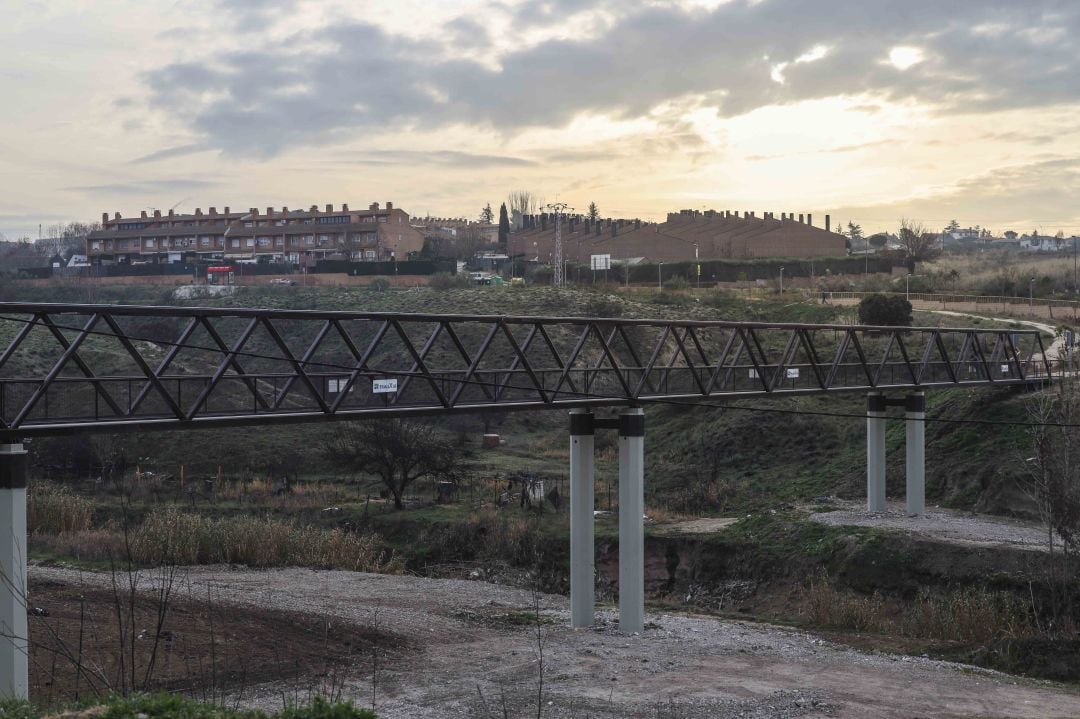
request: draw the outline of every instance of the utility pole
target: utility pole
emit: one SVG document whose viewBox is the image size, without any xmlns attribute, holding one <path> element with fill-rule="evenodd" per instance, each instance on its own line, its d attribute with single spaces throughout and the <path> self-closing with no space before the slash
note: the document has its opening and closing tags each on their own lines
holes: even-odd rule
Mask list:
<svg viewBox="0 0 1080 719">
<path fill-rule="evenodd" d="M 555 217 L 555 245 L 554 268 L 554 286 L 561 287 L 566 284 L 566 271 L 563 254 L 561 219 L 567 210 L 574 211 L 565 202 L 556 202 L 547 205 L 546 208 L 554 213 Z"/>
</svg>

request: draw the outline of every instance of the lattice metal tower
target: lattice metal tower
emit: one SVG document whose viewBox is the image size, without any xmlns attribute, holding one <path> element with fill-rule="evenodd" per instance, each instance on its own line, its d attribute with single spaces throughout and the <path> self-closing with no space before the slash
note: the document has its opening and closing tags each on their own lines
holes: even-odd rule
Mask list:
<svg viewBox="0 0 1080 719">
<path fill-rule="evenodd" d="M 554 202 L 545 207 L 554 213 L 555 217 L 555 233 L 554 266 L 553 285 L 560 287 L 566 284 L 564 252 L 563 251 L 561 219 L 567 210 L 574 210 L 565 203 L 561 202 Z"/>
</svg>

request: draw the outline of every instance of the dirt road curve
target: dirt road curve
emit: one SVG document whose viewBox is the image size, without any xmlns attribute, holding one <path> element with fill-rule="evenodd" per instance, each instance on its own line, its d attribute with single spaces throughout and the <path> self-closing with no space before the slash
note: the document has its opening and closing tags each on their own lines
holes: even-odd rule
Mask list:
<svg viewBox="0 0 1080 719">
<path fill-rule="evenodd" d="M 1080 716 L 1080 695 L 1074 690 L 932 660 L 863 653 L 831 644 L 799 631 L 701 617 L 649 614 L 649 627 L 642 636 L 625 636 L 615 631 L 613 612 L 605 611 L 598 629 L 577 631 L 567 628 L 567 598 L 541 594 L 540 613 L 551 622 L 543 625 L 543 717 L 648 717 L 652 719 L 823 717 L 1003 717 L 1040 719 Z M 486 583 L 297 569 L 258 571 L 212 567 L 192 569 L 185 581 L 210 586 L 218 601 L 323 614 L 350 622 L 370 624 L 377 606 L 379 628 L 401 634 L 412 647 L 378 669 L 376 704 L 380 718 L 502 717 L 504 699 L 509 717 L 536 715 L 538 670 L 536 629 L 521 623 L 536 606 L 531 592 Z M 69 569 L 32 567 L 31 574 L 39 580 L 104 585 L 109 577 Z M 371 705 L 371 666 L 366 659 L 354 667 L 344 693 L 362 705 Z M 245 703 L 280 708 L 281 687 L 264 686 L 245 692 Z"/>
</svg>

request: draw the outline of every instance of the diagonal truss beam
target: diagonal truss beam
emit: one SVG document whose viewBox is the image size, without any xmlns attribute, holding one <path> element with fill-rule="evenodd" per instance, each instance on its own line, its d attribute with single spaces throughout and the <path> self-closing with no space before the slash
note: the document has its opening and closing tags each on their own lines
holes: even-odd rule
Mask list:
<svg viewBox="0 0 1080 719">
<path fill-rule="evenodd" d="M 952 386 L 1005 386 L 1049 381 L 1055 363 L 1037 331 L 1006 328 L 902 328 L 607 318 L 518 317 L 228 309 L 0 303 L 0 335 L 7 342 L 0 354 L 0 433 L 17 436 L 124 427 L 191 426 L 415 414 L 629 404 L 673 398 L 685 400 Z M 124 319 L 135 316 L 180 319 L 172 341 L 140 336 Z M 400 380 L 395 395 L 353 391 L 364 378 Z M 339 363 L 316 360 L 336 334 L 347 349 Z M 168 348 L 154 365 L 139 351 L 142 341 Z M 119 405 L 111 388 L 128 385 L 127 408 Z M 226 323 L 241 323 L 227 344 L 221 333 Z M 40 366 L 44 354 L 47 370 L 25 377 L 26 367 Z M 292 401 L 299 384 L 311 401 Z M 200 358 L 177 367 L 188 349 Z M 303 353 L 288 331 L 304 335 Z M 193 399 L 181 397 L 181 388 L 191 385 Z M 405 392 L 418 382 L 431 391 Z M 87 342 L 98 335 L 109 338 L 105 344 Z M 221 391 L 226 381 L 240 391 Z M 803 379 L 787 383 L 788 372 Z"/>
</svg>

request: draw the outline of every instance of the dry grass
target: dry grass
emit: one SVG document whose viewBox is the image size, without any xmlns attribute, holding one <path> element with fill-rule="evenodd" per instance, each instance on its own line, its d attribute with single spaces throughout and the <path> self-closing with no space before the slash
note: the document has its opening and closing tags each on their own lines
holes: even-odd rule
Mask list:
<svg viewBox="0 0 1080 719">
<path fill-rule="evenodd" d="M 814 624 L 835 629 L 862 631 L 930 639 L 978 643 L 986 643 L 997 639 L 1030 637 L 1040 634 L 1030 607 L 1011 594 L 970 587 L 941 594 L 924 590 L 910 603 L 901 603 L 885 599 L 877 593 L 867 596 L 836 588 L 826 574 L 812 583 L 807 593 L 809 618 Z"/>
<path fill-rule="evenodd" d="M 48 482 L 35 480 L 29 487 L 27 495 L 27 519 L 28 531 L 32 534 L 56 534 L 64 532 L 78 532 L 91 529 L 93 507 L 90 501 L 73 493 L 62 487 Z"/>
<path fill-rule="evenodd" d="M 166 564 L 189 565 L 226 563 L 258 567 L 301 566 L 318 568 L 393 573 L 401 570 L 402 564 L 376 535 L 352 533 L 338 529 L 326 530 L 273 519 L 245 517 L 214 519 L 170 509 L 152 511 L 143 523 L 129 534 L 127 543 L 122 531 L 114 525 L 100 529 L 83 528 L 35 537 L 35 544 L 58 555 L 69 556 L 85 561 L 121 560 L 129 556 L 137 564 Z"/>
</svg>

